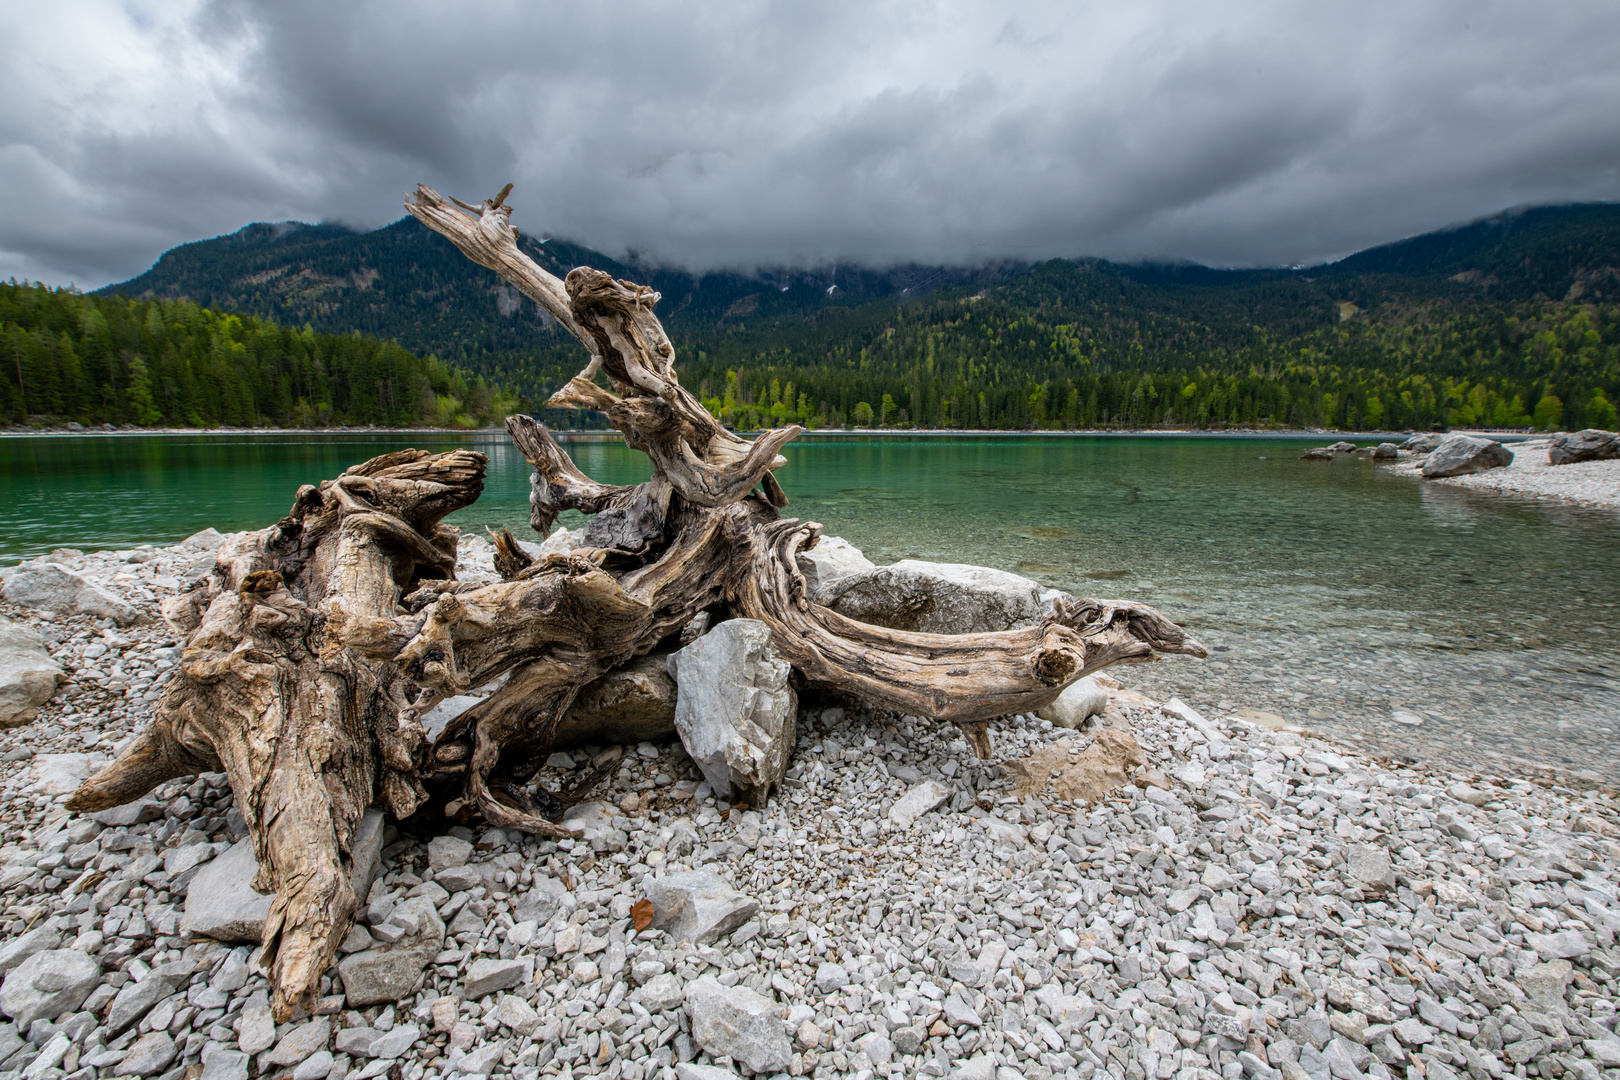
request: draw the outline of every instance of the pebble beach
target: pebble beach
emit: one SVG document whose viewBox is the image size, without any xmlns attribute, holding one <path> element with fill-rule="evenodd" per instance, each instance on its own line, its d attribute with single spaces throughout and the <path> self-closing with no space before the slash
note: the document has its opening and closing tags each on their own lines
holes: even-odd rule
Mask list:
<svg viewBox="0 0 1620 1080">
<path fill-rule="evenodd" d="M 1536 439 L 1512 444 L 1513 462 L 1507 466 L 1472 474 L 1429 481 L 1479 491 L 1493 491 L 1560 500 L 1589 506 L 1620 508 L 1620 459 L 1575 462 L 1554 466 L 1548 460 L 1548 439 Z M 1422 461 L 1403 452 L 1400 460 L 1388 466 L 1392 471 L 1403 475 L 1418 476 Z"/>
<path fill-rule="evenodd" d="M 1299 728 L 1278 730 L 1118 688 L 1098 728 L 1076 733 L 1024 715 L 993 724 L 994 758 L 978 762 L 954 728 L 834 703 L 801 701 L 796 752 L 783 790 L 762 809 L 734 808 L 714 799 L 679 742 L 582 749 L 554 757 L 540 778 L 556 790 L 594 764 L 611 770 L 602 787 L 569 813 L 578 839 L 547 841 L 493 829 L 418 836 L 409 822 L 387 825 L 347 957 L 418 966 L 400 1000 L 359 1004 L 352 984 L 335 971 L 315 1015 L 275 1025 L 250 942 L 207 939 L 210 868 L 242 849 L 243 825 L 221 774 L 171 781 L 139 803 L 88 818 L 66 814 L 61 800 L 142 726 L 176 659 L 176 640 L 155 610 L 209 561 L 207 546 L 52 556 L 137 609 L 132 625 L 0 604 L 0 614 L 39 633 L 73 680 L 28 725 L 0 733 L 0 1004 L 0 1079 L 321 1080 L 584 1077 L 714 1080 L 730 1076 L 1234 1079 L 1620 1077 L 1616 976 L 1620 976 L 1620 804 L 1609 787 L 1378 761 Z M 1043 788 L 1020 797 L 1006 762 L 1087 749 L 1105 730 L 1134 737 L 1146 761 L 1109 795 L 1088 805 Z M 691 915 L 661 929 L 644 924 L 639 904 L 686 889 Z"/>
</svg>

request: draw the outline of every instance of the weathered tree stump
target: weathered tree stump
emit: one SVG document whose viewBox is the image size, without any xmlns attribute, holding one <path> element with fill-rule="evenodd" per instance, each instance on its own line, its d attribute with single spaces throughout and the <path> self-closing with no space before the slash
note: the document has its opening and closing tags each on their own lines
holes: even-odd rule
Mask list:
<svg viewBox="0 0 1620 1080">
<path fill-rule="evenodd" d="M 601 485 L 581 473 L 542 425 L 524 415 L 507 421 L 508 434 L 534 468 L 530 524 L 544 536 L 566 508 L 591 515 L 579 552 L 532 558 L 506 533 L 497 537 L 498 584 L 462 583 L 453 576 L 459 534 L 440 520 L 478 498 L 487 459 L 478 453 L 401 451 L 366 462 L 317 487 L 301 488 L 288 518 L 224 547 L 214 571 L 164 612 L 186 638 L 179 670 L 159 700 L 154 721 L 124 753 L 71 797 L 69 809 L 92 812 L 137 798 L 167 779 L 209 769 L 227 772 L 261 865 L 260 886 L 276 895 L 262 949 L 280 1020 L 310 1009 L 356 909 L 346 862 L 360 813 L 374 802 L 398 819 L 413 815 L 433 791 L 451 791 L 459 815 L 546 836 L 566 836 L 544 810 L 556 802 L 530 786 L 567 709 L 587 683 L 668 641 L 700 613 L 736 614 L 766 623 L 776 649 L 809 685 L 831 688 L 887 709 L 956 723 L 981 758 L 990 755 L 989 720 L 1042 707 L 1072 681 L 1110 664 L 1148 659 L 1154 651 L 1204 656 L 1204 648 L 1152 608 L 1121 600 L 1060 604 L 1038 625 L 1004 632 L 945 636 L 892 630 L 849 620 L 811 601 L 794 555 L 818 542 L 821 525 L 780 517 L 788 498 L 772 474 L 798 427 L 769 431 L 749 443 L 723 428 L 676 379 L 673 348 L 652 310 L 657 293 L 584 267 L 559 282 L 518 251 L 503 194 L 467 214 L 422 186 L 406 204 L 411 213 L 542 305 L 587 348 L 590 363 L 549 404 L 595 409 L 654 465 L 652 479 L 634 486 Z M 504 684 L 427 743 L 418 718 L 444 697 L 479 688 L 504 675 Z"/>
</svg>

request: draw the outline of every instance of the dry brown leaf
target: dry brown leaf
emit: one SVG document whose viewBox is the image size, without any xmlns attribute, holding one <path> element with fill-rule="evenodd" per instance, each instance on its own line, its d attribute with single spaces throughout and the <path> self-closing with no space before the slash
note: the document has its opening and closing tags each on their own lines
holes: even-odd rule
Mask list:
<svg viewBox="0 0 1620 1080">
<path fill-rule="evenodd" d="M 631 909 L 631 913 L 635 930 L 639 932 L 646 929 L 651 923 L 654 917 L 654 905 L 648 900 L 644 898 L 634 904 Z"/>
<path fill-rule="evenodd" d="M 1081 753 L 1079 739 L 1071 737 L 1049 744 L 1028 757 L 1003 763 L 1014 778 L 1015 793 L 1020 799 L 1041 793 L 1050 784 L 1058 799 L 1099 802 L 1114 790 L 1128 782 L 1134 769 L 1148 764 L 1145 753 L 1130 732 L 1105 728 L 1098 731 L 1091 745 Z"/>
</svg>

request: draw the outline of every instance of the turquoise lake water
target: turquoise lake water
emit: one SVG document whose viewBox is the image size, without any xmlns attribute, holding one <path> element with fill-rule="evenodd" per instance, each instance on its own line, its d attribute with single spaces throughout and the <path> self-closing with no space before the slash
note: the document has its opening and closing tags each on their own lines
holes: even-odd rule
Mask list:
<svg viewBox="0 0 1620 1080">
<path fill-rule="evenodd" d="M 1504 754 L 1620 779 L 1620 752 L 1613 750 L 1620 648 L 1620 513 L 1422 483 L 1347 457 L 1326 465 L 1297 459 L 1306 442 L 1281 438 L 1049 437 L 867 438 L 848 436 L 790 443 L 779 478 L 793 502 L 784 513 L 818 520 L 880 562 L 910 557 L 998 566 L 1080 594 L 1127 597 L 1156 605 L 1218 650 L 1209 662 L 1175 660 L 1119 673 L 1122 680 L 1210 707 L 1254 708 L 1362 740 L 1371 749 L 1491 767 Z M 371 455 L 407 446 L 477 448 L 492 457 L 487 488 L 479 504 L 448 519 L 466 529 L 501 524 L 527 534 L 528 467 L 501 436 L 331 434 L 0 437 L 0 563 L 64 547 L 102 548 L 173 542 L 209 525 L 224 531 L 263 527 L 285 513 L 299 484 L 318 482 Z M 635 482 L 649 475 L 645 459 L 618 443 L 586 440 L 567 446 L 582 470 L 605 483 Z M 1390 721 L 1396 708 L 1426 718 L 1415 729 Z"/>
</svg>

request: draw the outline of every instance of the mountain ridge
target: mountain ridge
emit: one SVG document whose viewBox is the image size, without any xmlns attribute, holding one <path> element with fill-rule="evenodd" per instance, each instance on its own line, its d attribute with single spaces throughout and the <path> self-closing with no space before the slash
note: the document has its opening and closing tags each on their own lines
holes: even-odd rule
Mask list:
<svg viewBox="0 0 1620 1080">
<path fill-rule="evenodd" d="M 1590 203 L 1520 209 L 1386 244 L 1311 268 L 1220 269 L 1185 263 L 1122 264 L 1092 257 L 966 267 L 835 268 L 704 274 L 616 260 L 564 240 L 520 236 L 522 249 L 558 276 L 584 263 L 660 291 L 658 312 L 673 339 L 684 381 L 737 425 L 784 422 L 851 423 L 867 415 L 922 426 L 1003 427 L 1174 422 L 1350 425 L 1378 420 L 1415 426 L 1459 422 L 1603 419 L 1620 386 L 1620 204 Z M 540 402 L 582 366 L 580 347 L 539 308 L 410 218 L 366 233 L 338 225 L 255 224 L 224 237 L 174 248 L 145 274 L 100 291 L 147 297 L 186 296 L 206 306 L 334 332 L 362 331 L 438 358 Z M 548 422 L 578 424 L 595 420 L 548 416 Z"/>
</svg>

